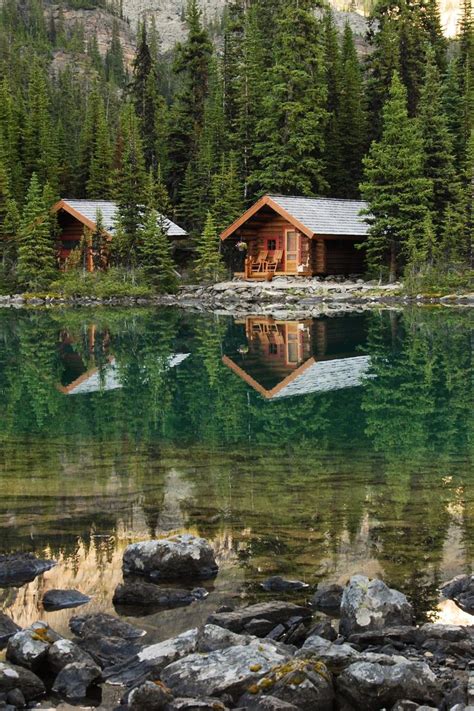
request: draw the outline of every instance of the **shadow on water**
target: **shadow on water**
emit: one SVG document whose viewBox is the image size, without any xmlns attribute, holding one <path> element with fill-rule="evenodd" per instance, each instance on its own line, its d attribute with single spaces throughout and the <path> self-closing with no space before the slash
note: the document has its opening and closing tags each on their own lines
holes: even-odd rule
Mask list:
<svg viewBox="0 0 474 711">
<path fill-rule="evenodd" d="M 0 590 L 0 603 L 21 625 L 43 616 L 62 631 L 74 610 L 45 613 L 40 604 L 45 589 L 75 587 L 94 598 L 83 610 L 112 610 L 112 592 L 121 579 L 121 557 L 127 542 L 183 530 L 209 537 L 217 551 L 222 569 L 207 599 L 184 609 L 156 612 L 139 618 L 153 637 L 163 638 L 203 620 L 217 605 L 235 596 L 255 598 L 260 580 L 274 574 L 298 577 L 314 586 L 319 580 L 344 581 L 356 571 L 381 577 L 413 598 L 420 620 L 437 606 L 437 586 L 445 578 L 471 569 L 473 554 L 473 318 L 469 312 L 431 311 L 379 312 L 290 321 L 259 317 L 236 320 L 155 309 L 105 310 L 0 311 L 0 551 L 26 550 L 55 557 L 59 565 L 23 588 Z"/>
</svg>

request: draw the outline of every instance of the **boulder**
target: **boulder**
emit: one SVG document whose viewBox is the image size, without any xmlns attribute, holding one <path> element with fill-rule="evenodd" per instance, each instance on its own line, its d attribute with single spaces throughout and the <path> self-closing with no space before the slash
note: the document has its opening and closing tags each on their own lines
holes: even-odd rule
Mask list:
<svg viewBox="0 0 474 711">
<path fill-rule="evenodd" d="M 94 666 L 95 662 L 93 658 L 79 647 L 76 643 L 71 640 L 65 639 L 61 639 L 51 644 L 47 653 L 47 660 L 49 665 L 53 672 L 58 673 L 67 665 L 75 662 L 86 663 Z"/>
<path fill-rule="evenodd" d="M 340 610 L 343 592 L 344 591 L 343 587 L 337 584 L 330 584 L 326 585 L 320 584 L 312 598 L 311 603 L 315 609 L 319 610 L 329 615 L 337 616 L 340 614 Z"/>
<path fill-rule="evenodd" d="M 135 686 L 145 681 L 156 679 L 162 669 L 174 661 L 192 653 L 196 650 L 199 629 L 195 628 L 185 632 L 178 636 L 159 643 L 143 647 L 135 656 L 122 662 L 105 668 L 102 674 L 108 683 L 129 686 Z"/>
<path fill-rule="evenodd" d="M 0 587 L 18 587 L 32 581 L 39 575 L 52 568 L 56 563 L 55 561 L 46 559 L 38 559 L 33 553 L 13 553 L 15 554 L 0 555 Z"/>
<path fill-rule="evenodd" d="M 238 633 L 247 631 L 248 624 L 252 623 L 255 632 L 254 620 L 264 620 L 269 622 L 273 626 L 286 623 L 292 618 L 299 618 L 305 620 L 309 620 L 311 616 L 311 609 L 283 601 L 271 601 L 273 602 L 259 603 L 249 606 L 243 607 L 231 612 L 215 613 L 208 618 L 208 623 L 224 627 L 234 632 Z"/>
<path fill-rule="evenodd" d="M 298 580 L 286 580 L 279 576 L 273 576 L 261 583 L 261 587 L 267 592 L 287 592 L 303 590 L 309 588 L 308 584 Z"/>
<path fill-rule="evenodd" d="M 83 662 L 74 662 L 67 665 L 60 671 L 55 680 L 52 689 L 54 693 L 67 700 L 74 701 L 78 701 L 86 697 L 89 687 L 95 682 L 99 680 L 101 673 L 100 669 L 97 665 Z"/>
<path fill-rule="evenodd" d="M 301 711 L 332 711 L 335 697 L 331 676 L 328 670 L 320 661 L 297 659 L 275 667 L 258 682 L 249 687 L 248 691 L 239 701 L 240 706 L 247 707 L 251 698 L 264 697 L 267 693 L 281 702 L 290 703 Z"/>
<path fill-rule="evenodd" d="M 469 614 L 474 614 L 474 575 L 460 575 L 445 583 L 440 589 L 442 594 L 445 598 L 452 599 L 461 609 Z"/>
<path fill-rule="evenodd" d="M 162 711 L 167 704 L 173 701 L 173 694 L 160 682 L 147 681 L 132 690 L 128 696 L 128 707 L 129 711 Z"/>
<path fill-rule="evenodd" d="M 299 707 L 270 695 L 266 696 L 257 696 L 257 697 L 247 694 L 244 701 L 246 711 L 299 711 Z"/>
<path fill-rule="evenodd" d="M 48 624 L 38 621 L 29 627 L 14 634 L 8 641 L 6 653 L 6 658 L 14 664 L 30 669 L 37 669 L 47 657 L 49 647 L 55 642 L 61 638 Z"/>
<path fill-rule="evenodd" d="M 6 702 L 12 706 L 16 709 L 23 709 L 27 704 L 26 699 L 20 688 L 15 688 L 8 692 L 6 698 Z"/>
<path fill-rule="evenodd" d="M 215 625 L 207 624 L 199 632 L 197 641 L 196 650 L 202 653 L 207 653 L 221 649 L 225 649 L 232 646 L 248 644 L 256 638 L 249 635 L 242 635 L 234 633 L 224 628 Z"/>
<path fill-rule="evenodd" d="M 166 711 L 227 711 L 227 708 L 219 699 L 207 697 L 202 698 L 191 698 L 177 698 L 167 705 Z"/>
<path fill-rule="evenodd" d="M 438 703 L 441 697 L 441 686 L 434 674 L 425 663 L 404 661 L 390 666 L 367 662 L 357 662 L 346 668 L 338 678 L 337 683 L 337 691 L 356 708 L 362 708 L 367 711 L 376 711 L 381 708 L 385 707 L 389 708 L 400 699 L 405 699 L 419 702 Z"/>
<path fill-rule="evenodd" d="M 89 654 L 98 665 L 103 668 L 122 663 L 136 656 L 140 650 L 144 647 L 143 643 L 137 640 L 129 640 L 116 637 L 87 637 L 77 641 L 78 646 L 86 653 Z"/>
<path fill-rule="evenodd" d="M 178 696 L 203 696 L 208 695 L 220 697 L 224 694 L 230 694 L 233 698 L 237 698 L 246 691 L 249 686 L 263 678 L 275 666 L 287 661 L 291 658 L 269 641 L 256 640 L 247 645 L 239 645 L 205 654 L 191 654 L 165 667 L 161 673 L 161 680 Z"/>
<path fill-rule="evenodd" d="M 83 594 L 76 590 L 70 590 L 50 589 L 43 596 L 42 604 L 45 610 L 50 611 L 72 608 L 83 605 L 90 602 L 91 598 L 88 596 Z"/>
<path fill-rule="evenodd" d="M 7 693 L 15 689 L 20 689 L 26 700 L 30 701 L 42 696 L 46 691 L 43 681 L 31 671 L 15 665 L 5 662 L 0 662 L 0 693 Z"/>
<path fill-rule="evenodd" d="M 5 614 L 0 612 L 0 649 L 3 649 L 6 645 L 9 639 L 17 632 L 21 629 L 12 619 Z"/>
<path fill-rule="evenodd" d="M 129 545 L 126 549 L 123 556 L 123 568 L 124 574 L 135 574 L 142 575 L 156 581 L 166 580 L 193 579 L 206 579 L 214 577 L 218 571 L 218 566 L 215 559 L 214 551 L 206 540 L 189 534 L 182 534 L 167 539 L 151 540 Z"/>
<path fill-rule="evenodd" d="M 306 634 L 306 638 L 315 635 L 319 636 L 331 641 L 335 641 L 337 639 L 338 635 L 336 631 L 329 620 L 325 620 L 327 621 L 320 622 L 314 625 Z"/>
<path fill-rule="evenodd" d="M 75 616 L 70 619 L 69 626 L 72 632 L 77 636 L 82 638 L 93 637 L 117 637 L 126 640 L 136 639 L 144 636 L 146 632 L 128 623 L 122 621 L 118 618 L 104 613 L 97 613 L 84 616 Z"/>
<path fill-rule="evenodd" d="M 322 662 L 333 672 L 338 672 L 352 663 L 358 660 L 360 653 L 347 643 L 339 644 L 334 643 L 317 635 L 313 635 L 307 638 L 297 656 L 307 657 L 311 654 L 318 658 Z"/>
<path fill-rule="evenodd" d="M 117 586 L 114 593 L 113 601 L 114 605 L 145 607 L 151 607 L 174 608 L 182 606 L 186 606 L 198 600 L 202 600 L 208 596 L 208 592 L 203 588 L 195 588 L 192 590 L 164 588 L 152 583 L 144 581 L 125 581 L 125 583 Z"/>
<path fill-rule="evenodd" d="M 388 588 L 386 584 L 377 579 L 371 580 L 364 576 L 356 575 L 351 578 L 343 593 L 341 607 L 340 633 L 346 637 L 356 632 L 371 630 L 379 630 L 391 625 L 410 625 L 413 621 L 413 608 L 404 594 L 396 590 Z"/>
</svg>

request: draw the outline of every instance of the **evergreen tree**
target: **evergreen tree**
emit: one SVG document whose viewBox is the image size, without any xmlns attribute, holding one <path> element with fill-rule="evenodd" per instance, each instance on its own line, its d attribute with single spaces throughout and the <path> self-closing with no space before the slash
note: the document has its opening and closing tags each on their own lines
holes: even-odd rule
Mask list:
<svg viewBox="0 0 474 711">
<path fill-rule="evenodd" d="M 209 211 L 206 221 L 203 233 L 200 239 L 196 245 L 196 251 L 197 257 L 195 263 L 195 272 L 199 281 L 204 282 L 216 282 L 221 278 L 224 271 L 224 267 L 220 251 L 220 242 L 212 215 Z"/>
<path fill-rule="evenodd" d="M 326 109 L 328 114 L 325 135 L 325 177 L 330 191 L 335 195 L 339 195 L 343 158 L 341 149 L 340 122 L 339 116 L 342 90 L 343 70 L 338 33 L 333 14 L 331 10 L 327 10 L 323 18 L 324 40 L 324 57 L 326 92 Z"/>
<path fill-rule="evenodd" d="M 471 131 L 474 127 L 474 20 L 472 6 L 472 0 L 462 0 L 462 11 L 460 23 L 459 37 L 460 51 L 459 62 L 460 82 L 463 98 L 462 125 L 462 140 L 463 150 L 465 150 L 470 137 Z"/>
<path fill-rule="evenodd" d="M 120 39 L 119 27 L 118 20 L 113 21 L 112 29 L 111 44 L 106 54 L 105 61 L 106 76 L 109 81 L 120 87 L 124 86 L 126 79 L 126 73 L 124 63 L 123 51 Z"/>
<path fill-rule="evenodd" d="M 227 158 L 223 155 L 219 172 L 214 175 L 212 181 L 212 213 L 217 233 L 219 234 L 243 213 L 243 193 L 242 186 L 237 175 L 235 158 L 232 154 Z"/>
<path fill-rule="evenodd" d="M 105 229 L 103 215 L 102 211 L 99 208 L 96 213 L 95 228 L 92 232 L 90 242 L 92 260 L 94 271 L 100 271 L 106 268 L 108 261 L 108 241 Z"/>
<path fill-rule="evenodd" d="M 294 194 L 312 195 L 319 192 L 325 187 L 323 159 L 326 112 L 326 93 L 322 68 L 321 33 L 321 24 L 314 14 L 316 3 L 312 0 L 301 0 L 298 4 L 286 3 L 277 21 L 278 25 L 275 52 L 275 64 L 269 72 L 268 91 L 263 100 L 263 117 L 258 121 L 255 155 L 260 163 L 251 178 L 257 193 L 272 191 Z"/>
<path fill-rule="evenodd" d="M 154 209 L 148 209 L 141 237 L 140 253 L 142 269 L 148 282 L 160 293 L 175 293 L 178 287 L 178 280 L 175 265 L 172 257 L 171 244 L 167 235 L 163 217 Z"/>
<path fill-rule="evenodd" d="M 31 179 L 22 216 L 20 230 L 18 238 L 18 255 L 17 276 L 20 287 L 25 290 L 36 290 L 45 288 L 54 277 L 56 271 L 54 243 L 50 231 L 50 222 L 48 212 L 37 176 L 33 174 Z"/>
<path fill-rule="evenodd" d="M 19 218 L 17 205 L 11 194 L 9 175 L 8 174 L 5 166 L 5 162 L 1 160 L 1 152 L 0 155 L 0 260 L 1 264 L 0 281 L 6 281 L 13 273 L 17 255 L 16 243 L 19 224 Z"/>
<path fill-rule="evenodd" d="M 443 86 L 443 107 L 451 137 L 453 145 L 454 153 L 458 166 L 464 158 L 464 127 L 463 114 L 464 110 L 462 89 L 460 79 L 460 70 L 458 57 L 449 61 Z"/>
<path fill-rule="evenodd" d="M 56 187 L 58 186 L 58 157 L 50 111 L 50 99 L 44 71 L 38 62 L 33 62 L 30 71 L 25 115 L 24 136 L 24 158 L 25 172 L 28 180 L 35 172 L 39 181 L 43 183 L 47 182 Z"/>
<path fill-rule="evenodd" d="M 110 132 L 105 113 L 104 103 L 102 99 L 99 95 L 95 107 L 95 122 L 90 149 L 88 172 L 88 176 L 86 184 L 86 196 L 95 199 L 110 199 L 112 190 L 112 148 L 110 140 Z"/>
<path fill-rule="evenodd" d="M 400 266 L 400 258 L 410 259 L 420 239 L 424 239 L 432 191 L 431 181 L 424 176 L 423 142 L 417 121 L 409 118 L 407 108 L 407 92 L 396 72 L 393 77 L 389 98 L 383 110 L 383 127 L 381 139 L 373 143 L 364 162 L 364 178 L 361 187 L 362 195 L 367 202 L 370 215 L 365 218 L 369 224 L 369 234 L 365 244 L 369 265 L 374 268 L 381 268 L 386 258 L 389 258 L 389 276 L 391 281 L 395 280 Z"/>
</svg>

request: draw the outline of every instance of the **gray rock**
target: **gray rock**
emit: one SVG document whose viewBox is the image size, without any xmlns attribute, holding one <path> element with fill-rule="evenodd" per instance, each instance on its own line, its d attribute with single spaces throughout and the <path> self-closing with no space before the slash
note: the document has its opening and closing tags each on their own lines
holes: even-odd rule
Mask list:
<svg viewBox="0 0 474 711">
<path fill-rule="evenodd" d="M 239 645 L 207 654 L 192 654 L 165 667 L 161 673 L 161 680 L 178 696 L 202 696 L 206 695 L 219 696 L 229 694 L 234 698 L 238 698 L 251 684 L 260 680 L 275 666 L 289 660 L 289 655 L 281 651 L 271 642 L 260 640 L 256 640 L 247 645 Z"/>
<path fill-rule="evenodd" d="M 208 596 L 208 592 L 203 588 L 195 588 L 191 590 L 164 588 L 160 587 L 156 584 L 144 581 L 125 581 L 125 584 L 119 584 L 115 590 L 113 600 L 114 605 L 146 607 L 154 607 L 173 608 L 188 605 L 195 601 L 204 599 Z"/>
<path fill-rule="evenodd" d="M 90 686 L 100 678 L 101 672 L 99 667 L 93 664 L 80 662 L 73 662 L 64 667 L 57 676 L 54 682 L 52 689 L 54 693 L 67 700 L 76 701 L 83 699 L 87 696 L 87 692 Z"/>
<path fill-rule="evenodd" d="M 86 663 L 94 666 L 95 662 L 93 658 L 79 647 L 76 643 L 71 640 L 65 639 L 61 639 L 51 644 L 48 650 L 47 655 L 48 664 L 53 671 L 57 673 L 67 665 L 75 662 Z"/>
<path fill-rule="evenodd" d="M 128 640 L 136 639 L 144 636 L 146 632 L 128 623 L 122 621 L 116 617 L 103 613 L 99 613 L 83 616 L 76 616 L 71 618 L 69 624 L 71 631 L 77 636 L 82 638 L 102 636 L 105 637 L 116 637 Z"/>
<path fill-rule="evenodd" d="M 88 596 L 83 594 L 76 590 L 65 590 L 53 589 L 46 592 L 43 597 L 42 603 L 45 610 L 50 611 L 72 608 L 83 605 L 90 602 L 91 598 Z"/>
<path fill-rule="evenodd" d="M 137 640 L 128 640 L 116 637 L 87 637 L 77 641 L 78 646 L 92 657 L 97 664 L 103 668 L 122 663 L 136 656 L 140 650 L 144 647 L 143 643 Z"/>
<path fill-rule="evenodd" d="M 360 653 L 347 643 L 337 644 L 316 635 L 313 635 L 306 640 L 301 649 L 296 655 L 306 657 L 310 654 L 314 655 L 328 667 L 332 672 L 337 672 L 359 659 Z"/>
<path fill-rule="evenodd" d="M 337 584 L 331 584 L 327 585 L 319 584 L 311 602 L 314 608 L 331 615 L 339 616 L 344 587 Z"/>
<path fill-rule="evenodd" d="M 6 645 L 9 639 L 17 632 L 21 629 L 12 619 L 5 614 L 0 612 L 0 649 L 3 649 Z"/>
<path fill-rule="evenodd" d="M 429 702 L 438 703 L 441 697 L 441 686 L 434 674 L 426 664 L 418 662 L 407 662 L 384 666 L 380 664 L 367 662 L 356 662 L 344 670 L 337 680 L 337 691 L 357 708 L 363 709 L 367 711 L 376 711 L 384 707 L 389 707 L 401 699 L 416 701 L 420 703 Z"/>
<path fill-rule="evenodd" d="M 261 586 L 266 592 L 279 592 L 298 591 L 309 588 L 309 584 L 296 580 L 286 580 L 279 576 L 275 576 L 269 578 L 262 583 Z"/>
<path fill-rule="evenodd" d="M 227 707 L 218 699 L 214 698 L 207 697 L 203 698 L 176 698 L 166 706 L 166 711 L 227 711 Z"/>
<path fill-rule="evenodd" d="M 329 620 L 325 620 L 327 621 L 320 622 L 314 625 L 307 633 L 306 638 L 316 635 L 330 641 L 334 641 L 337 639 L 338 635 L 336 631 Z"/>
<path fill-rule="evenodd" d="M 52 568 L 56 563 L 55 561 L 46 559 L 39 559 L 31 553 L 14 553 L 16 554 L 0 555 L 0 587 L 18 587 L 33 580 L 39 575 Z"/>
<path fill-rule="evenodd" d="M 370 580 L 364 576 L 357 575 L 352 577 L 344 590 L 341 605 L 341 612 L 340 631 L 343 636 L 347 637 L 355 632 L 380 629 L 392 625 L 405 625 L 413 623 L 413 609 L 404 594 L 396 590 L 388 588 L 385 583 L 378 579 Z"/>
<path fill-rule="evenodd" d="M 135 686 L 150 679 L 154 680 L 163 668 L 176 660 L 193 653 L 196 649 L 199 634 L 198 629 L 194 628 L 185 632 L 178 636 L 159 643 L 143 647 L 135 656 L 120 663 L 111 666 L 104 669 L 103 674 L 108 683 L 129 686 Z"/>
<path fill-rule="evenodd" d="M 267 620 L 274 625 L 284 623 L 292 618 L 299 617 L 308 620 L 311 616 L 311 611 L 305 607 L 282 601 L 271 601 L 273 602 L 260 603 L 246 607 L 240 608 L 232 612 L 215 613 L 208 618 L 208 623 L 217 625 L 238 633 L 240 632 L 247 631 L 247 625 L 255 620 Z"/>
<path fill-rule="evenodd" d="M 23 693 L 20 688 L 15 688 L 8 692 L 6 698 L 7 704 L 11 704 L 15 709 L 21 709 L 25 707 L 27 703 L 25 697 Z"/>
<path fill-rule="evenodd" d="M 246 694 L 244 701 L 246 711 L 298 711 L 299 707 L 295 706 L 294 704 L 283 701 L 273 696 L 257 696 L 257 697 Z"/>
<path fill-rule="evenodd" d="M 402 644 L 412 645 L 416 646 L 421 645 L 424 640 L 424 636 L 419 629 L 409 625 L 401 625 L 384 628 L 380 630 L 370 630 L 363 632 L 359 632 L 352 634 L 348 637 L 348 642 L 360 646 L 364 648 L 368 646 L 389 644 L 395 641 Z"/>
<path fill-rule="evenodd" d="M 0 662 L 0 693 L 7 693 L 14 689 L 20 689 L 26 700 L 30 701 L 40 697 L 45 694 L 45 686 L 41 679 L 31 671 L 19 666 L 14 665 L 7 662 Z"/>
<path fill-rule="evenodd" d="M 55 642 L 61 638 L 49 625 L 43 622 L 39 621 L 27 628 L 18 632 L 9 639 L 6 652 L 6 658 L 14 664 L 30 669 L 37 669 L 46 658 L 50 646 Z"/>
<path fill-rule="evenodd" d="M 248 644 L 256 638 L 249 635 L 242 635 L 234 633 L 224 628 L 215 625 L 207 624 L 199 632 L 197 642 L 196 651 L 203 653 L 207 653 L 221 649 L 225 649 L 232 646 Z"/>
<path fill-rule="evenodd" d="M 173 695 L 166 687 L 159 682 L 157 683 L 148 681 L 133 689 L 128 696 L 128 707 L 129 711 L 162 711 L 168 703 L 173 702 Z"/>
<path fill-rule="evenodd" d="M 182 579 L 189 579 L 193 578 L 204 579 L 213 577 L 217 574 L 218 569 L 213 550 L 206 540 L 187 534 L 182 534 L 166 539 L 152 540 L 129 545 L 124 552 L 123 561 L 123 569 L 125 574 L 134 574 L 143 575 L 153 580 Z"/>
<path fill-rule="evenodd" d="M 443 596 L 448 599 L 452 599 L 458 595 L 467 591 L 474 582 L 474 576 L 470 575 L 459 575 L 441 585 L 440 590 Z"/>
</svg>

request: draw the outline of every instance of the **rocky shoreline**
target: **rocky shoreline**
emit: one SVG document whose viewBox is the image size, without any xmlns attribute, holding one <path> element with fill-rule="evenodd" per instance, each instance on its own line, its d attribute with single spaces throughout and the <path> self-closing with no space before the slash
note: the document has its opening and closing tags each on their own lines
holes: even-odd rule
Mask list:
<svg viewBox="0 0 474 711">
<path fill-rule="evenodd" d="M 192 285 L 182 287 L 178 294 L 149 297 L 68 297 L 24 295 L 20 294 L 0 296 L 0 307 L 9 308 L 41 307 L 128 306 L 172 306 L 190 310 L 236 315 L 242 315 L 247 313 L 270 314 L 281 312 L 300 315 L 318 314 L 333 310 L 348 311 L 372 309 L 377 307 L 392 308 L 409 305 L 438 305 L 446 307 L 474 307 L 474 293 L 442 295 L 423 295 L 409 296 L 403 293 L 403 284 L 380 285 L 376 282 L 340 278 L 326 279 L 314 278 L 310 279 L 278 277 L 271 282 L 233 280 L 208 286 Z"/>
<path fill-rule="evenodd" d="M 77 615 L 70 620 L 72 639 L 63 638 L 42 620 L 22 630 L 4 614 L 0 618 L 0 644 L 6 648 L 6 661 L 0 661 L 0 709 L 51 708 L 71 709 L 79 705 L 119 711 L 224 711 L 228 709 L 290 711 L 348 711 L 389 709 L 393 711 L 471 711 L 474 707 L 474 626 L 455 626 L 431 622 L 416 626 L 412 604 L 403 593 L 388 587 L 383 581 L 355 574 L 345 585 L 321 585 L 312 593 L 305 583 L 273 577 L 262 585 L 269 599 L 249 606 L 221 608 L 212 613 L 205 624 L 157 644 L 147 644 L 144 630 L 105 613 Z M 218 564 L 207 541 L 189 534 L 129 545 L 123 557 L 124 582 L 115 590 L 123 605 L 136 604 L 153 588 L 163 607 L 199 603 L 200 596 L 189 594 L 186 600 L 178 595 L 199 581 L 218 576 Z M 0 570 L 5 584 L 30 578 L 36 566 L 39 575 L 52 563 L 21 554 L 0 557 Z M 462 575 L 443 585 L 440 592 L 471 615 L 474 611 L 474 576 Z M 85 604 L 76 591 L 69 591 L 78 604 Z M 62 591 L 65 606 L 70 602 L 66 591 Z M 112 705 L 102 704 L 112 696 L 115 700 Z M 304 592 L 305 600 L 291 598 Z M 181 587 L 169 588 L 171 581 Z"/>
</svg>

